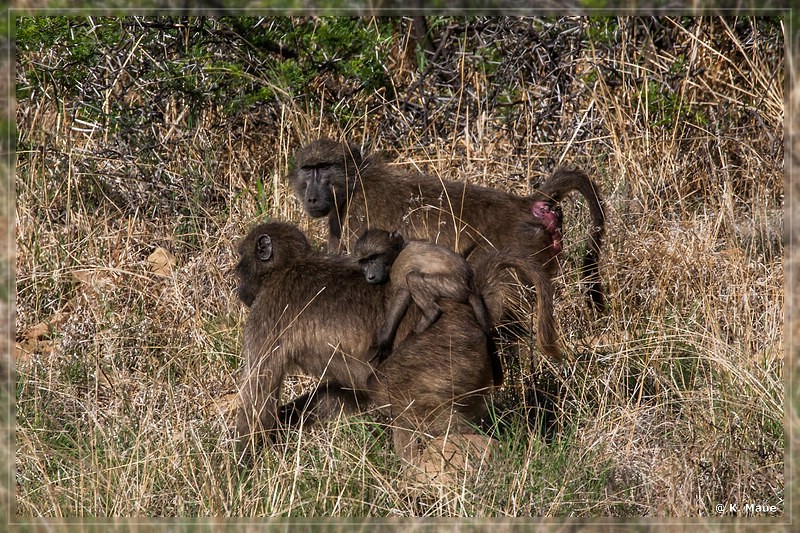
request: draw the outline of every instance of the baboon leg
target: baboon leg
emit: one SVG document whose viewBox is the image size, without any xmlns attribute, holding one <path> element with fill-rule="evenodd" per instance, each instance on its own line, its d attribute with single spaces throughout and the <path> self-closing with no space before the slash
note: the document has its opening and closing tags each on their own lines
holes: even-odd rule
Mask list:
<svg viewBox="0 0 800 533">
<path fill-rule="evenodd" d="M 560 346 L 558 340 L 558 333 L 556 329 L 554 315 L 554 286 L 552 280 L 548 277 L 544 276 L 540 276 L 535 285 L 537 302 L 537 341 L 542 352 L 556 359 L 561 360 L 562 356 Z"/>
<path fill-rule="evenodd" d="M 409 428 L 402 427 L 395 425 L 392 429 L 393 445 L 397 454 L 403 459 L 411 463 L 415 463 L 420 454 L 420 446 L 416 432 Z"/>
<path fill-rule="evenodd" d="M 448 275 L 424 273 L 412 269 L 406 276 L 406 282 L 412 293 L 412 297 L 417 305 L 421 305 L 418 299 L 422 302 L 434 302 L 443 299 L 453 300 L 462 303 L 468 303 L 468 299 L 474 285 L 471 279 Z"/>
<path fill-rule="evenodd" d="M 382 362 L 388 355 L 391 350 L 392 344 L 398 327 L 410 304 L 412 299 L 410 291 L 406 288 L 399 288 L 393 295 L 386 312 L 386 318 L 378 333 L 376 341 L 377 347 L 377 351 L 372 360 L 378 359 L 378 362 Z"/>
<path fill-rule="evenodd" d="M 423 316 L 421 316 L 415 327 L 415 332 L 420 333 L 424 331 L 429 327 L 440 317 L 442 312 L 431 293 L 431 288 L 441 280 L 447 278 L 436 276 L 427 276 L 416 271 L 410 271 L 406 277 L 406 283 L 411 293 L 411 296 L 416 305 L 420 308 Z"/>
<path fill-rule="evenodd" d="M 495 340 L 491 322 L 488 316 L 488 311 L 482 297 L 473 290 L 469 295 L 468 300 L 473 310 L 479 325 L 486 335 L 487 345 L 487 350 L 490 358 L 492 370 L 493 380 L 495 387 L 499 387 L 503 384 L 504 378 L 504 374 Z"/>
<path fill-rule="evenodd" d="M 272 369 L 262 363 L 255 368 L 251 368 L 240 389 L 239 394 L 241 403 L 237 413 L 236 424 L 236 436 L 239 442 L 240 451 L 247 452 L 253 452 L 264 440 L 273 437 L 269 434 L 276 427 L 276 420 L 275 415 L 277 407 L 276 399 L 279 391 L 272 384 L 282 380 L 276 378 Z"/>
</svg>

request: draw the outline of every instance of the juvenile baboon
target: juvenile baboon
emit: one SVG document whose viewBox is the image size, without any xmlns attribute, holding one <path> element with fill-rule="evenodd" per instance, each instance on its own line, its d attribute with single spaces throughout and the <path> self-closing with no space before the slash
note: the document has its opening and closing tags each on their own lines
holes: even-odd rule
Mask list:
<svg viewBox="0 0 800 533">
<path fill-rule="evenodd" d="M 399 233 L 373 228 L 365 232 L 355 244 L 354 253 L 368 283 L 380 285 L 390 281 L 390 299 L 387 305 L 386 319 L 377 335 L 377 359 L 382 362 L 388 354 L 397 329 L 411 302 L 415 303 L 422 313 L 414 329 L 418 333 L 425 331 L 441 316 L 440 300 L 447 299 L 470 304 L 478 322 L 486 333 L 490 334 L 491 327 L 485 306 L 475 287 L 472 270 L 464 258 L 445 248 L 426 241 L 406 241 Z"/>
<path fill-rule="evenodd" d="M 605 308 L 597 264 L 605 221 L 598 190 L 586 174 L 576 169 L 559 168 L 531 195 L 522 197 L 498 190 L 466 183 L 445 181 L 430 176 L 409 173 L 387 164 L 376 154 L 364 157 L 356 145 L 321 138 L 297 150 L 294 167 L 287 178 L 308 214 L 314 218 L 329 217 L 329 251 L 350 250 L 360 234 L 371 227 L 396 229 L 408 238 L 431 241 L 449 247 L 472 262 L 482 253 L 495 249 L 527 258 L 535 257 L 552 279 L 557 271 L 556 257 L 562 249 L 562 213 L 558 204 L 570 191 L 578 191 L 586 199 L 592 222 L 586 244 L 586 253 L 581 275 L 588 288 L 588 302 L 596 309 Z"/>
<path fill-rule="evenodd" d="M 294 407 L 315 409 L 314 416 L 326 419 L 340 410 L 350 413 L 371 409 L 393 421 L 396 451 L 407 458 L 414 455 L 416 433 L 440 434 L 450 429 L 458 431 L 482 419 L 486 409 L 484 400 L 492 386 L 492 366 L 487 348 L 487 338 L 469 306 L 454 301 L 442 302 L 443 316 L 421 334 L 410 334 L 417 315 L 412 312 L 399 326 L 391 358 L 375 366 L 370 364 L 372 336 L 385 319 L 386 286 L 367 285 L 358 264 L 349 257 L 324 255 L 312 251 L 305 236 L 294 226 L 273 221 L 253 228 L 239 245 L 240 260 L 236 268 L 239 298 L 250 307 L 243 338 L 244 374 L 240 387 L 241 405 L 237 413 L 236 432 L 242 446 L 270 435 L 278 425 L 280 416 L 294 417 Z M 285 376 L 292 371 L 323 379 L 315 394 L 280 410 L 277 403 Z"/>
</svg>

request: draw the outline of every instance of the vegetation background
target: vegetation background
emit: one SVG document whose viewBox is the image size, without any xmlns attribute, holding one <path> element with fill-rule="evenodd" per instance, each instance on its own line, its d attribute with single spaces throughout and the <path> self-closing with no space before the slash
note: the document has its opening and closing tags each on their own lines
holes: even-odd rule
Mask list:
<svg viewBox="0 0 800 533">
<path fill-rule="evenodd" d="M 715 17 L 452 17 L 404 18 L 25 17 L 17 20 L 16 273 L 16 515 L 24 517 L 169 516 L 595 516 L 726 517 L 748 503 L 777 507 L 777 512 L 754 514 L 784 522 L 784 133 L 785 27 L 781 18 Z M 320 432 L 297 432 L 286 447 L 269 450 L 247 472 L 237 470 L 228 431 L 245 312 L 234 297 L 235 242 L 253 224 L 267 217 L 294 221 L 320 244 L 324 225 L 306 219 L 283 179 L 296 147 L 319 136 L 344 138 L 385 153 L 403 167 L 523 193 L 560 163 L 587 169 L 605 192 L 608 229 L 602 264 L 611 309 L 602 317 L 585 310 L 576 274 L 586 214 L 578 199 L 566 204 L 566 249 L 557 310 L 568 358 L 560 365 L 533 355 L 498 395 L 502 451 L 490 468 L 444 483 L 416 484 L 404 477 L 386 436 L 368 419 L 346 419 Z M 552 424 L 543 430 L 527 422 L 544 418 Z M 536 384 L 537 396 L 525 396 L 525 384 Z"/>
</svg>

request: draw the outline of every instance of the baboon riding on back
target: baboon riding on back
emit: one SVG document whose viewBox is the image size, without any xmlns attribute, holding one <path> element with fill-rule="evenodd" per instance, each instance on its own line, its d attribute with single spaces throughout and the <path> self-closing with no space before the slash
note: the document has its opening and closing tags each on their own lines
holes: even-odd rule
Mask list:
<svg viewBox="0 0 800 533">
<path fill-rule="evenodd" d="M 392 356 L 379 363 L 372 363 L 375 333 L 385 320 L 389 285 L 368 284 L 358 263 L 351 257 L 314 253 L 302 232 L 288 223 L 270 222 L 254 227 L 239 245 L 240 260 L 236 268 L 239 298 L 250 308 L 243 338 L 244 374 L 240 387 L 241 404 L 235 427 L 243 446 L 271 437 L 280 424 L 294 421 L 299 410 L 305 420 L 329 419 L 337 414 L 373 410 L 392 421 L 395 446 L 401 455 L 411 459 L 417 450 L 417 434 L 435 435 L 450 431 L 467 431 L 486 416 L 486 396 L 499 381 L 496 354 L 491 352 L 492 342 L 469 303 L 455 300 L 440 300 L 441 316 L 418 334 L 412 331 L 422 314 L 416 309 L 409 309 L 397 328 L 392 347 Z M 550 280 L 523 262 L 497 254 L 480 263 L 475 288 L 486 297 L 489 326 L 504 312 L 501 291 L 503 269 L 515 268 L 533 284 L 547 288 Z M 295 371 L 323 380 L 316 392 L 280 408 L 278 402 L 284 378 Z M 551 330 L 555 334 L 552 309 L 544 308 Z"/>
</svg>

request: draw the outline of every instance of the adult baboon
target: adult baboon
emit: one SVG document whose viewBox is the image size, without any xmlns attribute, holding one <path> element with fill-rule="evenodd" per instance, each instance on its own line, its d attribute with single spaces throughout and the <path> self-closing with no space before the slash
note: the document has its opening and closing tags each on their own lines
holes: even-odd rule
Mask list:
<svg viewBox="0 0 800 533">
<path fill-rule="evenodd" d="M 358 264 L 350 258 L 313 253 L 305 236 L 291 224 L 272 222 L 256 226 L 239 245 L 240 260 L 236 268 L 239 296 L 250 309 L 243 338 L 244 374 L 240 389 L 241 405 L 237 414 L 236 431 L 242 445 L 270 434 L 278 426 L 280 413 L 291 418 L 294 407 L 313 407 L 315 416 L 325 418 L 342 409 L 347 413 L 372 409 L 392 420 L 394 440 L 398 453 L 410 459 L 416 451 L 414 433 L 440 434 L 451 428 L 458 431 L 478 422 L 485 412 L 485 398 L 492 386 L 492 367 L 487 348 L 487 338 L 469 306 L 453 301 L 442 302 L 443 314 L 427 331 L 410 336 L 411 326 L 417 317 L 414 313 L 400 324 L 391 358 L 376 366 L 370 364 L 373 333 L 385 319 L 386 286 L 367 285 Z M 279 411 L 278 402 L 284 377 L 295 370 L 324 380 L 314 395 Z"/>
<path fill-rule="evenodd" d="M 376 359 L 383 361 L 388 354 L 398 326 L 412 300 L 423 313 L 415 327 L 415 332 L 422 333 L 441 316 L 442 310 L 438 304 L 440 300 L 447 299 L 470 304 L 480 325 L 488 335 L 491 327 L 484 303 L 475 286 L 472 270 L 464 258 L 454 252 L 443 247 L 426 241 L 407 241 L 397 232 L 373 228 L 364 232 L 355 244 L 354 253 L 368 283 L 381 285 L 391 280 L 390 291 L 386 320 L 378 331 Z"/>
<path fill-rule="evenodd" d="M 578 191 L 586 200 L 592 221 L 587 240 L 582 276 L 587 285 L 590 305 L 602 310 L 604 302 L 597 264 L 605 221 L 597 188 L 585 173 L 576 169 L 559 168 L 532 194 L 524 197 L 463 182 L 451 182 L 420 174 L 412 174 L 388 165 L 376 154 L 364 157 L 356 145 L 321 138 L 297 150 L 294 167 L 287 178 L 308 214 L 313 218 L 329 217 L 329 251 L 350 250 L 360 234 L 369 227 L 394 228 L 410 239 L 428 240 L 449 247 L 473 262 L 477 253 L 495 249 L 525 257 L 535 256 L 551 278 L 555 276 L 557 267 L 556 257 L 562 248 L 562 215 L 558 204 L 570 191 Z"/>
</svg>

